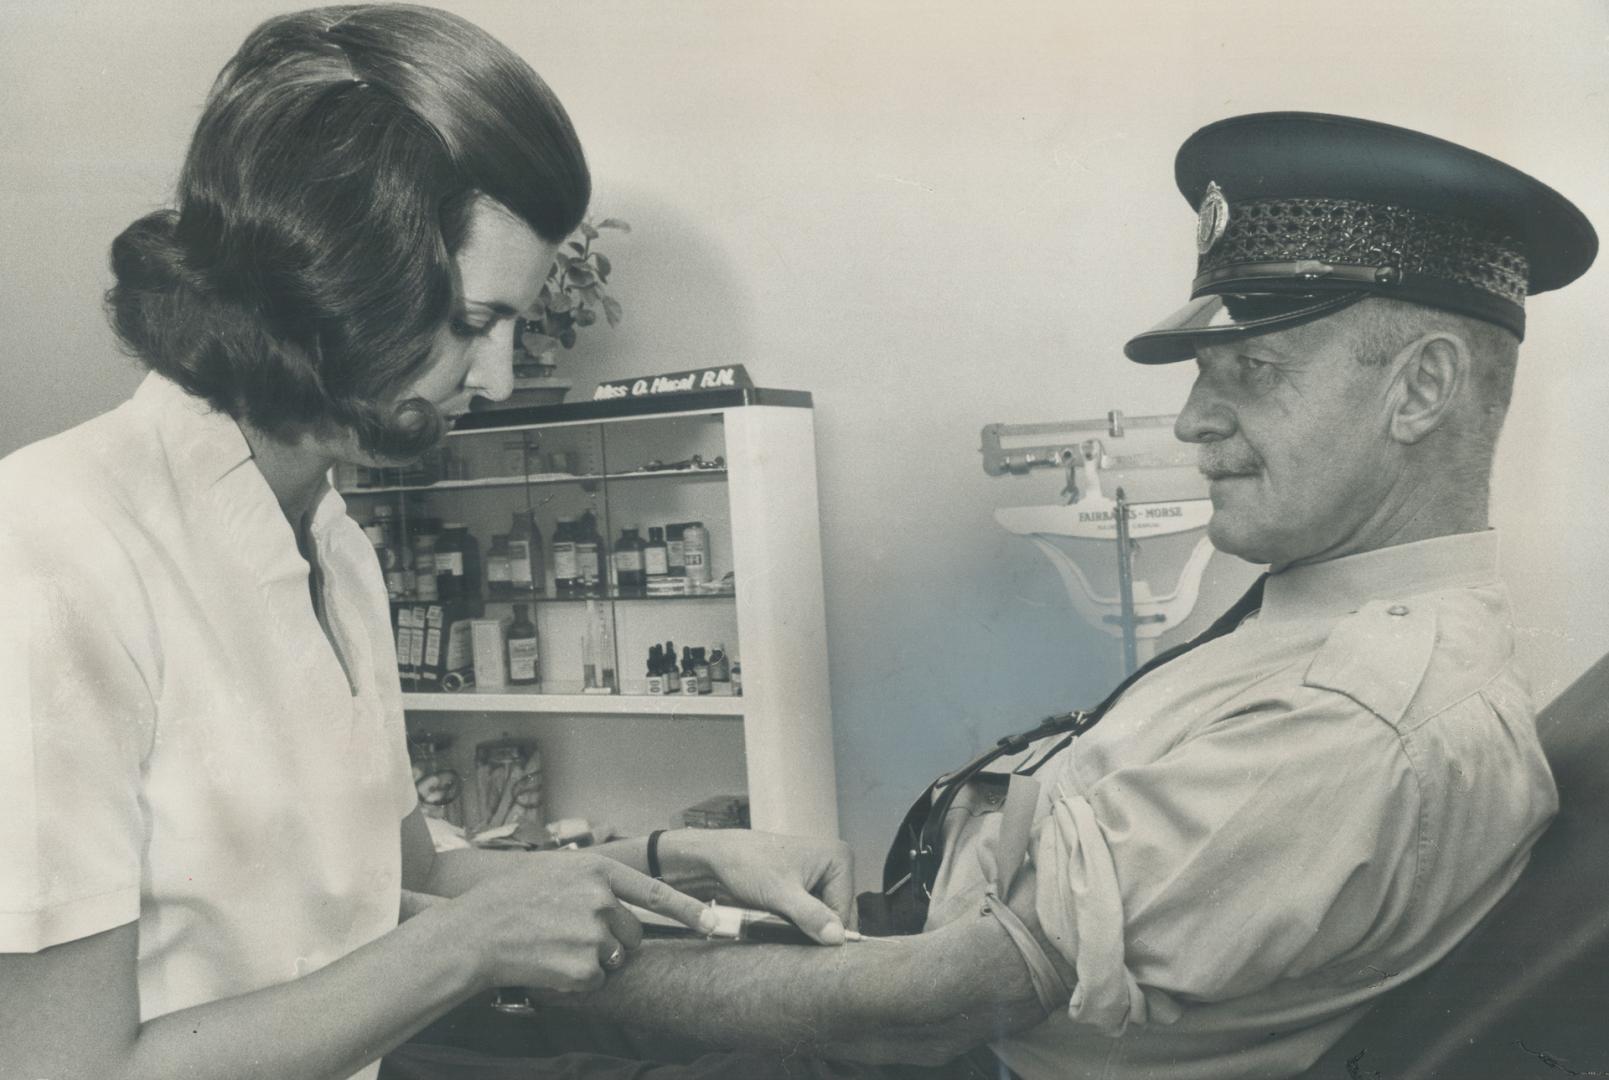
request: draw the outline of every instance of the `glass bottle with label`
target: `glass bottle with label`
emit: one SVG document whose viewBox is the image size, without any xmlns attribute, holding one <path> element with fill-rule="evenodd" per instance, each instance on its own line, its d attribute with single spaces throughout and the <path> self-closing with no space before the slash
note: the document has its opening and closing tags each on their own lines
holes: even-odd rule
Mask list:
<svg viewBox="0 0 1609 1080">
<path fill-rule="evenodd" d="M 711 674 L 705 647 L 700 646 L 693 649 L 693 662 L 694 674 L 697 684 L 697 693 L 702 694 L 711 694 L 713 689 Z"/>
<path fill-rule="evenodd" d="M 677 657 L 676 648 L 673 641 L 667 641 L 664 646 L 665 660 L 666 693 L 681 693 L 681 680 L 676 658 Z"/>
<path fill-rule="evenodd" d="M 576 539 L 576 519 L 572 516 L 559 516 L 552 537 L 555 596 L 562 597 L 572 596 L 578 592 L 578 563 Z"/>
<path fill-rule="evenodd" d="M 700 521 L 685 523 L 683 530 L 683 552 L 687 578 L 690 587 L 696 590 L 700 586 L 707 585 L 711 579 L 711 569 L 709 555 L 709 534 Z"/>
<path fill-rule="evenodd" d="M 527 532 L 532 573 L 532 590 L 537 596 L 547 595 L 547 562 L 543 538 L 537 525 L 534 511 L 527 510 L 523 516 Z"/>
<path fill-rule="evenodd" d="M 638 532 L 638 527 L 623 527 L 613 555 L 613 561 L 617 596 L 642 596 L 645 590 L 644 551 L 645 545 Z"/>
<path fill-rule="evenodd" d="M 420 602 L 435 603 L 438 599 L 435 551 L 438 537 L 436 531 L 419 531 L 412 540 L 414 580 L 414 598 Z"/>
<path fill-rule="evenodd" d="M 365 530 L 373 544 L 377 547 L 382 545 L 393 548 L 400 547 L 400 530 L 394 507 L 385 503 L 375 506 L 369 527 Z"/>
<path fill-rule="evenodd" d="M 435 544 L 434 558 L 438 599 L 443 603 L 467 604 L 472 606 L 479 600 L 480 584 L 479 545 L 463 523 L 446 522 Z"/>
<path fill-rule="evenodd" d="M 507 679 L 511 685 L 532 686 L 540 682 L 539 648 L 537 628 L 527 615 L 529 605 L 517 602 L 514 606 L 514 620 L 508 631 L 507 646 Z"/>
<path fill-rule="evenodd" d="M 668 546 L 665 540 L 663 527 L 655 526 L 649 528 L 649 538 L 643 552 L 645 578 L 649 581 L 661 580 L 669 576 Z"/>
<path fill-rule="evenodd" d="M 684 524 L 677 523 L 666 526 L 667 569 L 670 576 L 684 579 L 686 574 L 684 547 Z"/>
<path fill-rule="evenodd" d="M 605 577 L 603 572 L 604 566 L 605 546 L 597 530 L 596 514 L 589 510 L 578 520 L 576 544 L 579 594 L 589 596 L 597 596 L 602 594 Z"/>
<path fill-rule="evenodd" d="M 535 575 L 541 565 L 539 561 L 540 539 L 536 533 L 528 511 L 516 511 L 512 515 L 510 532 L 508 536 L 510 579 L 509 586 L 512 595 L 526 596 L 540 591 L 535 585 Z"/>
<path fill-rule="evenodd" d="M 699 693 L 699 685 L 694 662 L 694 656 L 692 647 L 684 646 L 682 652 L 681 670 L 682 690 L 683 695 L 695 695 Z"/>
<path fill-rule="evenodd" d="M 507 534 L 498 534 L 493 537 L 487 556 L 486 573 L 487 594 L 490 599 L 503 599 L 508 597 L 512 591 L 511 586 L 511 571 L 508 538 Z"/>
</svg>

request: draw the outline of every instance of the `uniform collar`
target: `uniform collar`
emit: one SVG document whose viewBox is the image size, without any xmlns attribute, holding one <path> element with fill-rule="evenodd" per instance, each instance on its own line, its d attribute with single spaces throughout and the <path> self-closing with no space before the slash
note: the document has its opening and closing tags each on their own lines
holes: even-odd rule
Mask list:
<svg viewBox="0 0 1609 1080">
<path fill-rule="evenodd" d="M 165 448 L 174 477 L 183 488 L 194 492 L 205 491 L 252 459 L 252 454 L 246 439 L 233 418 L 212 408 L 205 400 L 190 394 L 166 376 L 154 371 L 147 374 L 134 395 L 133 401 L 150 414 Z"/>
<path fill-rule="evenodd" d="M 228 532 L 265 582 L 283 577 L 305 577 L 309 566 L 296 547 L 295 537 L 267 481 L 255 465 L 250 447 L 236 420 L 157 372 L 149 373 L 134 394 L 134 402 L 149 414 L 166 450 L 174 479 L 181 489 L 220 507 Z M 321 542 L 332 523 L 346 515 L 345 501 L 329 487 L 315 506 L 311 527 L 315 542 Z"/>
<path fill-rule="evenodd" d="M 1273 621 L 1337 617 L 1354 612 L 1370 601 L 1386 601 L 1439 590 L 1495 584 L 1498 580 L 1498 533 L 1488 530 L 1432 538 L 1288 569 L 1268 577 L 1260 618 Z"/>
</svg>

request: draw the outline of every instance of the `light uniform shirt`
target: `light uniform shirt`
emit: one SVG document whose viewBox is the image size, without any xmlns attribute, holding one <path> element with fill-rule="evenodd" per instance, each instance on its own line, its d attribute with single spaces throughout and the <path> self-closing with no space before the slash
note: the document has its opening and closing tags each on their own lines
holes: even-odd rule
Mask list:
<svg viewBox="0 0 1609 1080">
<path fill-rule="evenodd" d="M 138 921 L 138 976 L 141 1019 L 278 984 L 316 970 L 396 926 L 400 893 L 399 820 L 415 806 L 384 586 L 370 545 L 333 490 L 318 504 L 311 529 L 335 651 L 314 614 L 308 587 L 310 567 L 235 422 L 153 374 L 123 407 L 0 461 L 0 792 L 0 951 L 29 952 Z"/>
<path fill-rule="evenodd" d="M 1377 995 L 1425 970 L 1451 948 L 1511 886 L 1558 803 L 1555 787 L 1536 738 L 1528 689 L 1515 669 L 1512 625 L 1496 569 L 1497 535 L 1487 532 L 1445 537 L 1287 570 L 1268 579 L 1262 610 L 1231 633 L 1164 665 L 1137 683 L 1094 729 L 1040 767 L 1025 870 L 1017 879 L 1011 904 L 1032 907 L 1046 940 L 1077 972 L 1070 999 L 1038 1027 L 994 1044 L 1000 1058 L 1028 1080 L 1069 1077 L 1248 1080 L 1299 1074 L 1351 1025 Z M 945 870 L 936 907 L 996 873 L 990 833 L 1009 813 L 990 815 Z M 1054 999 L 1054 969 L 1020 925 L 1013 933 L 1048 1000 Z"/>
</svg>

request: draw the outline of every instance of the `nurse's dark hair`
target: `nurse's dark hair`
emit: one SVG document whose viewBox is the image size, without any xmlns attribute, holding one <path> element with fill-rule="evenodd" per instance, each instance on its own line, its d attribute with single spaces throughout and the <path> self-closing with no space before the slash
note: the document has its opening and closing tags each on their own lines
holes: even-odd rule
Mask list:
<svg viewBox="0 0 1609 1080">
<path fill-rule="evenodd" d="M 563 106 L 531 67 L 479 28 L 452 13 L 408 5 L 357 5 L 315 9 L 272 18 L 254 30 L 217 78 L 196 129 L 178 186 L 176 205 L 137 219 L 114 241 L 110 257 L 117 284 L 107 294 L 113 326 L 130 351 L 192 393 L 277 439 L 349 427 L 367 451 L 404 458 L 431 447 L 443 431 L 443 417 L 429 401 L 399 399 L 403 387 L 428 365 L 434 340 L 457 304 L 451 257 L 463 243 L 473 202 L 481 194 L 499 202 L 548 242 L 559 243 L 580 223 L 590 197 L 590 178 L 581 147 Z"/>
</svg>

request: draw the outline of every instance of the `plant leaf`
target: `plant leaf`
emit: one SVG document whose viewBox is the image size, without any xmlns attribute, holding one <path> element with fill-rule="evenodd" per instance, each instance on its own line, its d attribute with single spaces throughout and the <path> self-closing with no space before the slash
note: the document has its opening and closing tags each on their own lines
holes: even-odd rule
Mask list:
<svg viewBox="0 0 1609 1080">
<path fill-rule="evenodd" d="M 589 222 L 584 221 L 579 225 L 578 230 L 588 241 L 596 239 L 599 235 L 597 229 L 592 226 Z"/>
<path fill-rule="evenodd" d="M 574 329 L 566 329 L 560 334 L 559 339 L 564 348 L 568 349 L 573 347 L 576 341 L 577 336 Z"/>
<path fill-rule="evenodd" d="M 587 327 L 593 325 L 596 321 L 596 315 L 592 309 L 583 307 L 576 312 L 576 325 L 580 327 Z"/>
<path fill-rule="evenodd" d="M 631 229 L 630 225 L 624 221 L 616 218 L 610 217 L 596 223 L 596 228 L 601 229 L 615 229 L 620 231 L 629 233 Z"/>
<path fill-rule="evenodd" d="M 571 295 L 565 291 L 559 291 L 547 301 L 548 310 L 553 313 L 567 313 L 574 307 L 574 301 Z"/>
<path fill-rule="evenodd" d="M 606 282 L 608 277 L 612 270 L 612 265 L 606 256 L 601 253 L 593 253 L 599 279 Z"/>
<path fill-rule="evenodd" d="M 576 262 L 567 269 L 566 278 L 569 284 L 575 286 L 584 286 L 592 284 L 597 280 L 596 275 L 591 267 L 581 262 Z"/>
<path fill-rule="evenodd" d="M 615 298 L 604 296 L 601 300 L 607 322 L 612 327 L 617 326 L 623 316 L 623 310 L 621 305 Z"/>
<path fill-rule="evenodd" d="M 574 250 L 577 255 L 584 255 L 586 251 L 586 247 L 581 243 L 574 241 L 569 241 L 566 246 Z"/>
</svg>

